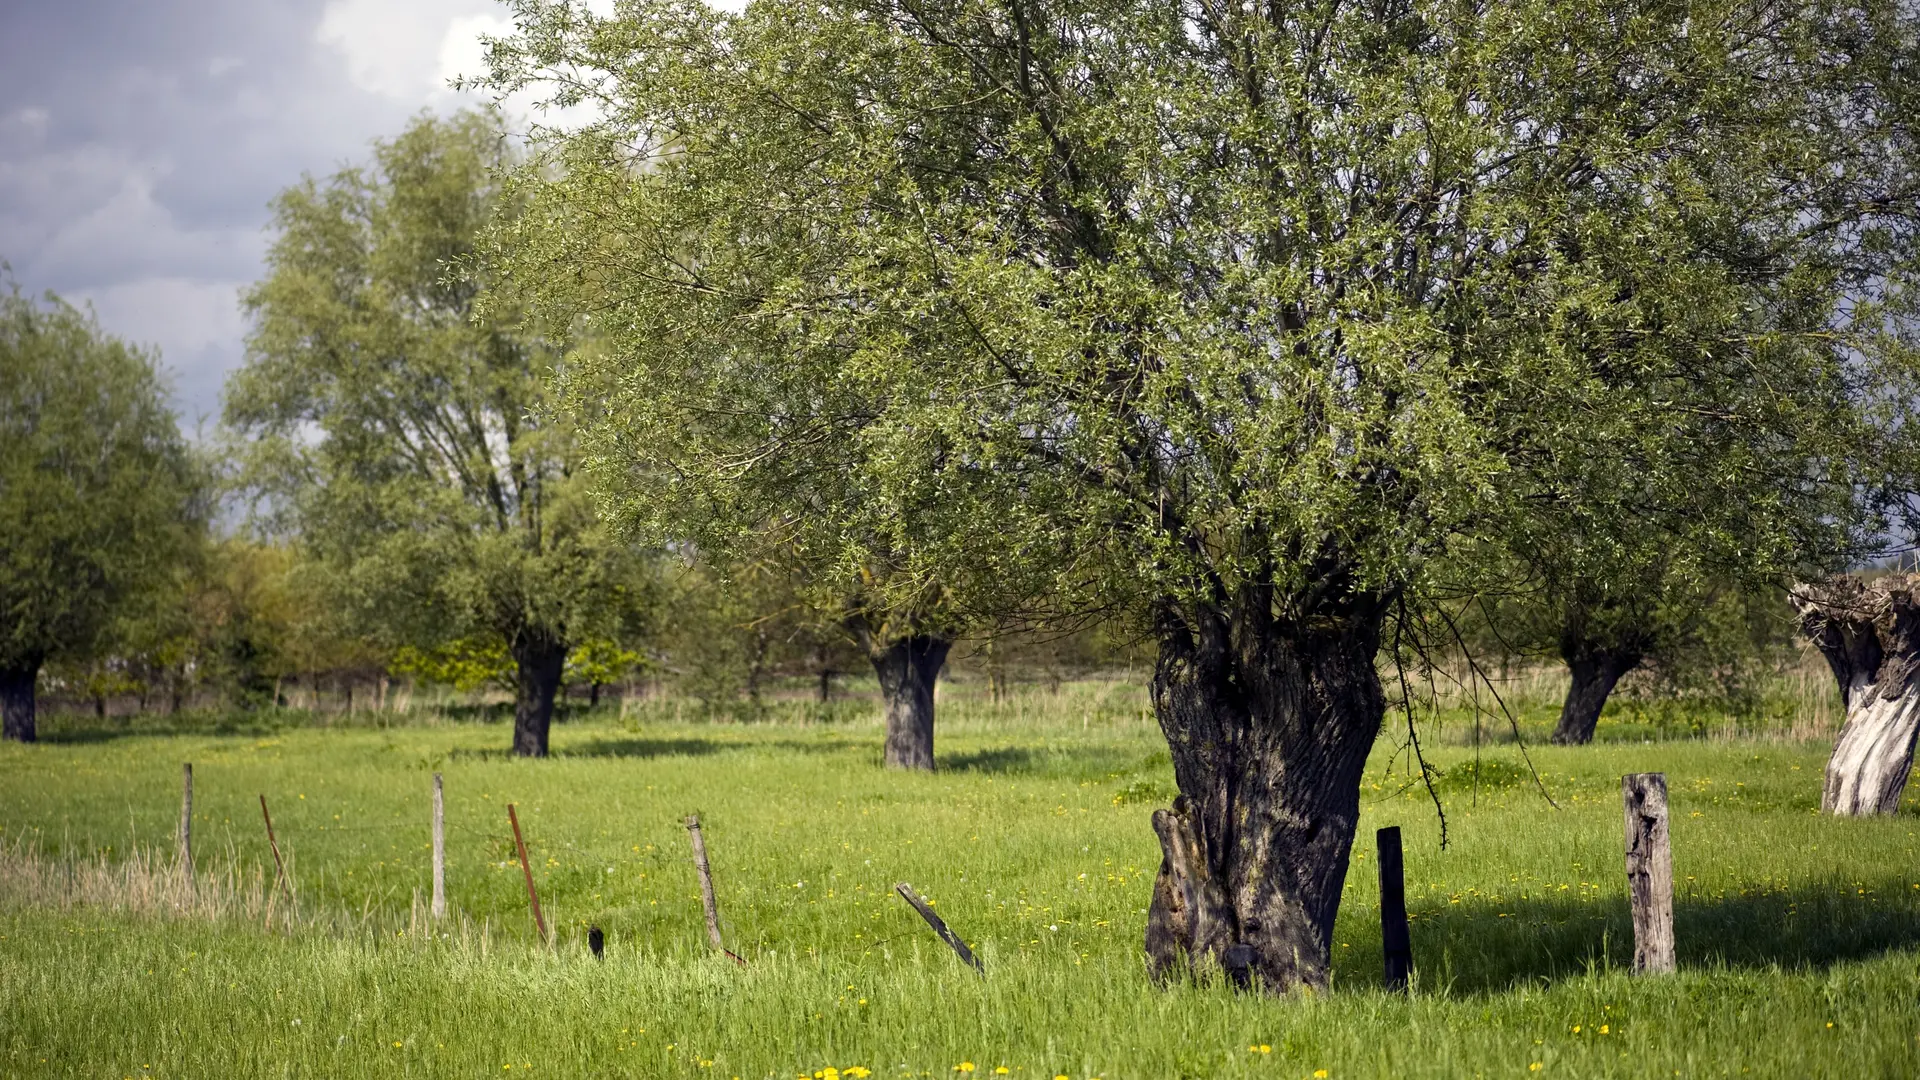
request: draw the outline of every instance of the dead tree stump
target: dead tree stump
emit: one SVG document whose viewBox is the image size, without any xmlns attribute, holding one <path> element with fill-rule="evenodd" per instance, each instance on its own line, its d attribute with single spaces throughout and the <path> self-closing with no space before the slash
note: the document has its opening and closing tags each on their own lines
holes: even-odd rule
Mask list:
<svg viewBox="0 0 1920 1080">
<path fill-rule="evenodd" d="M 1837 679 L 1845 707 L 1845 720 L 1826 769 L 1821 808 L 1827 812 L 1848 817 L 1896 812 L 1911 768 L 1920 721 L 1920 611 L 1915 610 L 1915 576 L 1898 574 L 1867 580 L 1847 575 L 1797 587 L 1791 595 L 1805 633 L 1821 651 Z"/>
<path fill-rule="evenodd" d="M 1676 965 L 1672 898 L 1673 884 L 1666 781 L 1661 772 L 1624 775 L 1622 782 L 1625 822 L 1625 854 L 1635 946 L 1633 970 L 1638 973 L 1672 972 Z"/>
</svg>

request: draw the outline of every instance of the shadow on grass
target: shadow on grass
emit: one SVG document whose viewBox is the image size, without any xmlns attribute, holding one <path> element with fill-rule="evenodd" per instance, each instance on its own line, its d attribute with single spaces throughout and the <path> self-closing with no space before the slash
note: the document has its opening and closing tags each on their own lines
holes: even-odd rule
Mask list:
<svg viewBox="0 0 1920 1080">
<path fill-rule="evenodd" d="M 1157 768 L 1169 761 L 1164 754 L 1150 756 L 1143 761 L 1137 750 L 1093 745 L 1052 745 L 1022 746 L 1016 745 L 945 754 L 937 756 L 937 767 L 943 771 L 1038 777 L 1046 776 L 1082 780 L 1107 780 Z"/>
<path fill-rule="evenodd" d="M 648 738 L 644 737 L 622 737 L 618 738 L 595 738 L 554 752 L 555 757 L 608 757 L 648 759 L 666 757 L 685 757 L 710 755 L 728 749 L 740 749 L 739 745 L 706 738 L 681 737 Z"/>
<path fill-rule="evenodd" d="M 1817 969 L 1901 950 L 1920 949 L 1920 893 L 1906 877 L 1881 877 L 1851 881 L 1837 879 L 1782 888 L 1757 888 L 1720 896 L 1702 893 L 1676 895 L 1674 917 L 1678 964 L 1683 968 Z M 1432 991 L 1461 995 L 1492 993 L 1610 969 L 1631 969 L 1634 930 L 1624 897 L 1596 901 L 1529 899 L 1497 904 L 1475 901 L 1417 910 L 1410 926 L 1420 982 Z M 1337 978 L 1350 987 L 1380 980 L 1381 958 L 1377 934 L 1362 934 L 1345 949 L 1336 944 Z"/>
</svg>

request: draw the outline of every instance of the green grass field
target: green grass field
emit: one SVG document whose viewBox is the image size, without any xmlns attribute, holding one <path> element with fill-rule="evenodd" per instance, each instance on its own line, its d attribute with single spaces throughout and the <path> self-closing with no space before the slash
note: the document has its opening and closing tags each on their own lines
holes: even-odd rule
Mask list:
<svg viewBox="0 0 1920 1080">
<path fill-rule="evenodd" d="M 1332 993 L 1271 1000 L 1210 985 L 1154 986 L 1143 973 L 1141 932 L 1157 851 L 1147 816 L 1172 794 L 1171 771 L 1136 686 L 1084 682 L 995 708 L 960 688 L 943 698 L 937 775 L 882 772 L 877 726 L 855 707 L 842 723 L 679 724 L 663 709 L 600 713 L 556 726 L 552 760 L 511 760 L 504 724 L 448 721 L 340 728 L 256 718 L 212 734 L 54 718 L 40 746 L 0 746 L 0 1075 L 85 1077 L 742 1076 L 1284 1077 L 1920 1076 L 1920 807 L 1880 821 L 1837 821 L 1816 814 L 1825 744 L 1784 738 L 1609 742 L 1583 749 L 1529 748 L 1558 810 L 1545 803 L 1511 743 L 1469 748 L 1458 724 L 1432 733 L 1451 842 L 1442 852 L 1433 806 L 1386 735 L 1370 768 L 1365 817 L 1338 929 Z M 1664 770 L 1672 791 L 1679 975 L 1634 978 L 1622 866 L 1621 773 Z M 1406 998 L 1382 992 L 1372 829 L 1404 827 L 1418 984 Z M 693 811 L 705 822 L 728 942 L 745 967 L 708 953 L 682 817 Z M 435 928 L 427 918 L 430 776 L 446 778 L 452 918 Z M 199 887 L 186 911 L 171 863 L 181 761 L 195 763 Z M 911 881 L 982 954 L 985 978 L 960 965 L 890 888 Z M 538 947 L 507 823 L 506 804 L 517 803 L 557 947 Z M 294 869 L 298 911 L 265 900 L 271 869 L 256 798 L 264 792 Z M 607 929 L 608 957 L 596 963 L 583 944 L 589 923 Z"/>
</svg>

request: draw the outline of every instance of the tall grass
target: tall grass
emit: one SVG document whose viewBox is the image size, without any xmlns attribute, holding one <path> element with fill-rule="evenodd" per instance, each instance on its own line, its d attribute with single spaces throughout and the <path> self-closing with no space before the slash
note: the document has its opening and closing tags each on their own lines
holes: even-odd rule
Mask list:
<svg viewBox="0 0 1920 1080">
<path fill-rule="evenodd" d="M 1368 768 L 1361 833 L 1336 934 L 1332 994 L 1274 1001 L 1206 985 L 1153 986 L 1140 962 L 1144 909 L 1158 854 L 1146 816 L 1172 794 L 1171 770 L 1139 685 L 1118 680 L 1025 690 L 997 705 L 962 683 L 943 696 L 936 775 L 886 773 L 870 708 L 818 723 L 779 713 L 754 723 L 677 723 L 661 711 L 605 709 L 558 726 L 550 761 L 511 759 L 502 724 L 449 719 L 385 728 L 287 725 L 240 735 L 73 730 L 36 747 L 0 746 L 0 1072 L 7 1075 L 680 1076 L 969 1075 L 1109 1077 L 1224 1076 L 1902 1076 L 1920 1059 L 1920 865 L 1914 800 L 1894 819 L 1841 822 L 1816 814 L 1825 743 L 1774 735 L 1528 748 L 1552 807 L 1514 746 L 1441 741 L 1430 748 L 1450 843 L 1407 753 L 1390 730 Z M 1680 975 L 1634 979 L 1621 862 L 1620 774 L 1664 770 L 1672 788 Z M 1372 829 L 1403 827 L 1418 977 L 1411 997 L 1381 993 Z M 446 775 L 453 918 L 440 925 L 425 917 L 430 773 Z M 728 942 L 746 967 L 709 955 L 681 816 L 702 813 Z M 172 859 L 180 760 L 195 762 L 199 879 L 187 897 Z M 983 955 L 985 979 L 961 966 L 890 889 L 910 880 Z M 272 871 L 257 807 L 264 792 L 292 866 L 299 906 L 266 926 Z M 536 941 L 503 807 L 516 802 L 556 942 Z M 591 924 L 608 932 L 608 959 L 595 963 L 582 943 Z"/>
</svg>

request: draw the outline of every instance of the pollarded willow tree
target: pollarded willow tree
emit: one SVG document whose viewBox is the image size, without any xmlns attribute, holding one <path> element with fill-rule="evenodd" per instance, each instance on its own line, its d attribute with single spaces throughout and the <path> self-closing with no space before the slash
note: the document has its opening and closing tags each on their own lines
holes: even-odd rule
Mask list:
<svg viewBox="0 0 1920 1080">
<path fill-rule="evenodd" d="M 1859 435 L 1839 297 L 1873 271 L 1866 231 L 1888 228 L 1908 178 L 1888 130 L 1902 115 L 1888 96 L 1911 27 L 1893 3 L 1840 10 L 1769 3 L 1216 4 L 1206 0 L 758 0 L 735 18 L 694 3 L 631 6 L 612 16 L 525 0 L 518 35 L 492 51 L 497 87 L 547 83 L 561 102 L 597 101 L 603 120 L 553 140 L 518 233 L 515 274 L 562 314 L 589 319 L 611 342 L 575 385 L 593 411 L 589 443 L 608 484 L 661 462 L 717 531 L 788 519 L 848 543 L 850 564 L 881 536 L 900 588 L 965 579 L 976 604 L 1026 603 L 1044 580 L 1056 605 L 1131 611 L 1159 642 L 1151 693 L 1182 795 L 1153 818 L 1163 851 L 1145 942 L 1155 972 L 1218 968 L 1272 990 L 1326 984 L 1331 936 L 1359 811 L 1358 780 L 1387 708 L 1376 658 L 1395 613 L 1424 595 L 1430 562 L 1462 538 L 1512 534 L 1576 495 L 1592 519 L 1687 520 L 1722 532 L 1754 562 L 1792 568 L 1808 535 L 1841 543 L 1847 522 L 1813 522 L 1850 483 Z M 1679 420 L 1715 415 L 1716 441 Z M 1597 481 L 1629 468 L 1631 488 Z"/>
<path fill-rule="evenodd" d="M 253 321 L 248 360 L 226 386 L 225 422 L 240 435 L 245 478 L 326 570 L 331 594 L 354 627 L 388 646 L 433 646 L 476 634 L 503 644 L 516 669 L 514 752 L 543 757 L 568 650 L 618 617 L 639 579 L 627 548 L 602 528 L 574 473 L 572 433 L 547 415 L 545 378 L 562 360 L 562 346 L 510 311 L 476 317 L 482 270 L 473 259 L 475 240 L 494 215 L 511 213 L 494 180 L 512 161 L 513 150 L 495 117 L 465 113 L 447 119 L 421 118 L 396 139 L 375 143 L 372 164 L 290 188 L 277 199 L 268 274 L 244 298 Z"/>
<path fill-rule="evenodd" d="M 182 438 L 155 355 L 104 333 L 93 316 L 54 297 L 29 298 L 8 278 L 0 295 L 0 710 L 5 738 L 26 742 L 37 739 L 36 681 L 47 660 L 91 658 L 140 601 L 160 590 L 193 553 L 204 529 L 206 477 Z"/>
</svg>

